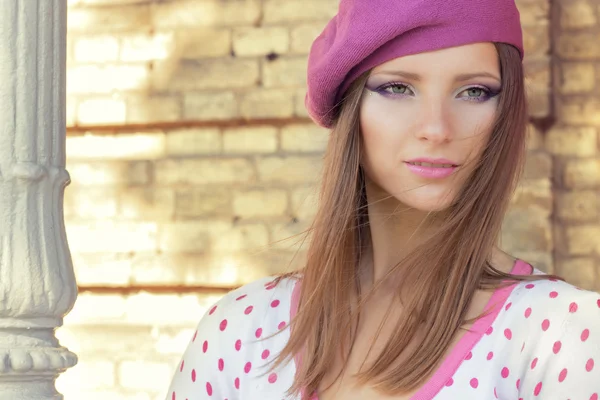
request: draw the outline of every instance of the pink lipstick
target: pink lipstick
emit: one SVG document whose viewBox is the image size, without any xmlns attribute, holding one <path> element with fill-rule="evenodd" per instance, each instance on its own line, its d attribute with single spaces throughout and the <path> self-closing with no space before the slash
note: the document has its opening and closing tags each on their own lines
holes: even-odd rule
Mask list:
<svg viewBox="0 0 600 400">
<path fill-rule="evenodd" d="M 457 169 L 459 165 L 451 160 L 440 158 L 436 159 L 426 158 L 419 158 L 405 161 L 405 163 L 410 171 L 424 178 L 437 179 L 448 177 Z"/>
</svg>

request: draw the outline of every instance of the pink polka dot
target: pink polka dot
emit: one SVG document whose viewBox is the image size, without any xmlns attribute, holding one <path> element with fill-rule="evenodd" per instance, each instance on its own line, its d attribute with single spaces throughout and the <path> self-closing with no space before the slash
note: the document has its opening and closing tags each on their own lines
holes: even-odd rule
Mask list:
<svg viewBox="0 0 600 400">
<path fill-rule="evenodd" d="M 240 381 L 239 377 L 236 377 L 234 381 L 234 385 L 236 389 L 239 389 L 240 387 Z"/>
<path fill-rule="evenodd" d="M 193 382 L 197 381 L 196 380 L 196 373 L 195 369 L 192 369 L 191 374 L 192 383 Z"/>
<path fill-rule="evenodd" d="M 261 338 L 260 337 L 262 334 L 262 328 L 258 328 L 255 333 L 255 337 L 257 338 Z"/>
<path fill-rule="evenodd" d="M 492 359 L 494 354 L 492 353 L 494 352 L 490 351 L 487 356 L 487 360 L 491 360 Z"/>
<path fill-rule="evenodd" d="M 470 360 L 472 357 L 472 353 L 471 351 L 465 356 L 465 360 Z"/>
<path fill-rule="evenodd" d="M 212 315 L 217 308 L 217 305 L 215 305 L 210 309 L 209 314 L 210 315 Z"/>
<path fill-rule="evenodd" d="M 269 357 L 270 353 L 271 352 L 267 349 L 266 349 L 262 352 L 262 356 L 261 354 L 262 359 L 267 359 Z"/>
<path fill-rule="evenodd" d="M 531 289 L 536 285 L 532 284 L 527 284 L 525 287 L 525 288 L 530 289 Z"/>
<path fill-rule="evenodd" d="M 507 328 L 506 330 L 505 328 L 504 334 L 507 339 L 510 340 L 512 339 L 512 334 L 511 330 Z"/>
<path fill-rule="evenodd" d="M 536 386 L 534 390 L 534 395 L 537 396 L 540 394 L 542 387 L 542 382 L 539 382 Z"/>
<path fill-rule="evenodd" d="M 525 342 L 523 342 L 522 347 L 520 351 L 522 353 L 524 349 L 525 345 Z"/>
<path fill-rule="evenodd" d="M 452 377 L 446 382 L 445 386 L 448 387 L 452 386 L 454 382 Z"/>
<path fill-rule="evenodd" d="M 578 310 L 578 306 L 576 302 L 572 302 L 569 307 L 569 311 L 570 313 L 574 313 Z"/>
<path fill-rule="evenodd" d="M 549 298 L 554 298 L 558 297 L 558 292 L 554 291 L 552 291 L 553 292 L 550 292 L 549 296 L 551 297 Z"/>
<path fill-rule="evenodd" d="M 198 331 L 196 330 L 193 336 L 192 341 L 193 342 L 194 342 L 197 336 Z"/>
<path fill-rule="evenodd" d="M 182 360 L 180 367 L 180 372 L 182 372 L 184 368 L 184 360 Z"/>
<path fill-rule="evenodd" d="M 584 329 L 581 335 L 581 339 L 584 343 L 589 337 L 589 329 Z"/>
<path fill-rule="evenodd" d="M 486 330 L 485 334 L 486 332 L 486 335 L 491 335 L 493 332 L 493 327 L 491 326 Z"/>
<path fill-rule="evenodd" d="M 203 348 L 202 346 L 203 353 L 206 353 L 208 348 L 208 341 L 205 340 L 203 343 Z"/>
<path fill-rule="evenodd" d="M 271 306 L 272 308 L 276 308 L 280 303 L 280 301 L 279 300 L 275 300 L 271 302 Z"/>
<path fill-rule="evenodd" d="M 243 295 L 242 295 L 237 298 L 236 297 L 236 301 L 238 301 L 243 299 L 248 296 L 245 294 Z"/>
<path fill-rule="evenodd" d="M 566 378 L 567 374 L 567 369 L 565 368 L 560 372 L 558 380 L 562 383 Z"/>
<path fill-rule="evenodd" d="M 597 301 L 597 305 L 600 309 L 600 299 L 598 299 Z"/>
<path fill-rule="evenodd" d="M 520 389 L 520 382 L 521 382 L 519 378 L 516 382 L 516 388 L 519 389 Z"/>
<path fill-rule="evenodd" d="M 221 331 L 224 331 L 226 329 L 227 325 L 227 319 L 225 319 L 221 321 L 220 326 L 221 327 L 219 327 Z"/>
<path fill-rule="evenodd" d="M 273 283 L 275 282 L 270 282 L 266 284 L 265 287 L 266 290 L 271 290 L 275 288 L 277 286 Z"/>
<path fill-rule="evenodd" d="M 547 319 L 545 319 L 542 323 L 542 327 L 543 331 L 547 331 L 550 325 L 550 321 Z"/>
<path fill-rule="evenodd" d="M 209 381 L 208 383 L 207 381 L 206 386 L 206 390 L 208 395 L 211 396 L 212 396 L 213 391 L 212 386 Z"/>
<path fill-rule="evenodd" d="M 537 356 L 536 358 L 533 359 L 531 364 L 531 368 L 532 370 L 536 367 L 538 360 Z"/>
<path fill-rule="evenodd" d="M 244 313 L 247 315 L 251 313 L 253 309 L 253 306 L 249 306 L 245 309 Z"/>
<path fill-rule="evenodd" d="M 504 367 L 501 372 L 501 376 L 504 378 L 507 378 L 509 375 L 509 369 L 506 367 Z"/>
<path fill-rule="evenodd" d="M 586 363 L 586 371 L 591 372 L 594 367 L 594 361 L 591 357 Z"/>
<path fill-rule="evenodd" d="M 512 305 L 512 302 L 510 302 L 505 306 L 505 310 L 509 310 Z"/>
<path fill-rule="evenodd" d="M 278 328 L 279 330 L 283 329 L 286 325 L 286 323 L 287 322 L 283 321 L 279 323 Z"/>
<path fill-rule="evenodd" d="M 531 307 L 528 307 L 525 311 L 524 315 L 526 318 L 530 318 L 528 317 L 530 316 L 532 311 Z"/>
<path fill-rule="evenodd" d="M 218 369 L 221 371 L 223 371 L 224 367 L 224 361 L 221 357 L 218 361 Z"/>
<path fill-rule="evenodd" d="M 496 387 L 494 387 L 494 394 L 495 398 L 498 398 Z"/>
<path fill-rule="evenodd" d="M 174 391 L 172 394 L 172 400 L 176 400 L 176 394 Z"/>
<path fill-rule="evenodd" d="M 247 362 L 244 367 L 244 371 L 245 373 L 249 373 L 252 367 L 252 366 L 251 362 Z"/>
<path fill-rule="evenodd" d="M 589 400 L 598 400 L 598 395 L 599 394 L 596 393 L 592 394 L 592 395 Z"/>
<path fill-rule="evenodd" d="M 235 349 L 238 351 L 240 351 L 242 343 L 241 344 L 241 340 L 238 339 L 235 343 Z"/>
<path fill-rule="evenodd" d="M 472 388 L 477 388 L 478 386 L 478 382 L 477 378 L 474 378 L 470 380 L 470 384 Z"/>
<path fill-rule="evenodd" d="M 553 346 L 553 350 L 554 354 L 558 354 L 558 351 L 559 353 L 562 346 L 562 345 L 560 341 L 556 341 Z"/>
<path fill-rule="evenodd" d="M 275 383 L 277 380 L 277 374 L 275 373 L 271 373 L 268 378 L 269 383 Z"/>
</svg>

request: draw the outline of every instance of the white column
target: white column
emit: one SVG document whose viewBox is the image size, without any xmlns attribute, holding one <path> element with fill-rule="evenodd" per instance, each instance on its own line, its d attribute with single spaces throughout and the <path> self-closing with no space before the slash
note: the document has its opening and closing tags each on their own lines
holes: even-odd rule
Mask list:
<svg viewBox="0 0 600 400">
<path fill-rule="evenodd" d="M 76 356 L 58 343 L 53 331 L 62 324 L 62 318 L 72 307 L 76 299 L 77 291 L 63 220 L 63 192 L 70 179 L 65 167 L 65 132 L 66 0 L 0 0 L 0 400 L 34 400 L 64 399 L 55 389 L 55 381 L 60 373 L 77 363 Z"/>
</svg>

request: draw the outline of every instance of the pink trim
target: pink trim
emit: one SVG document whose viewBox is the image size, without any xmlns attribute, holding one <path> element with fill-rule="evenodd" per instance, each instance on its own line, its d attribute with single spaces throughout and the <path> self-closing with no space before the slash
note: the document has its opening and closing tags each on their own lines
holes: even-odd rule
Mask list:
<svg viewBox="0 0 600 400">
<path fill-rule="evenodd" d="M 496 290 L 486 305 L 485 310 L 494 309 L 489 314 L 475 322 L 468 332 L 465 333 L 454 347 L 448 357 L 443 361 L 441 366 L 428 381 L 410 400 L 428 400 L 433 398 L 443 387 L 451 376 L 452 377 L 468 354 L 481 338 L 497 317 L 510 294 L 517 284 L 515 284 L 504 288 Z M 521 260 L 517 259 L 510 273 L 517 275 L 531 275 L 533 272 L 533 267 Z M 301 286 L 301 282 L 299 279 L 294 287 L 292 294 L 290 316 L 292 320 L 296 315 L 298 306 Z M 302 360 L 300 354 L 293 357 L 297 368 L 301 365 Z M 316 395 L 311 399 L 318 400 Z"/>
</svg>

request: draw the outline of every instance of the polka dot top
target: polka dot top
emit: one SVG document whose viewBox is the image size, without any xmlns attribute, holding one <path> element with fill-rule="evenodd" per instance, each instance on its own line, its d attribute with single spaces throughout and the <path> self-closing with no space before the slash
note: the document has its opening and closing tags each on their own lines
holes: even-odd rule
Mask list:
<svg viewBox="0 0 600 400">
<path fill-rule="evenodd" d="M 516 400 L 542 399 L 547 400 L 598 400 L 600 393 L 600 335 L 600 294 L 580 289 L 561 281 L 540 280 L 531 283 L 523 282 L 495 291 L 485 309 L 493 311 L 477 321 L 453 348 L 441 366 L 411 400 L 495 399 Z M 292 383 L 299 358 L 282 365 L 273 372 L 267 372 L 267 365 L 281 350 L 289 338 L 288 322 L 295 316 L 302 281 L 290 278 L 273 285 L 271 276 L 248 284 L 228 293 L 208 310 L 202 318 L 175 372 L 166 400 L 300 400 L 284 395 Z M 530 274 L 532 268 L 523 261 L 517 261 L 512 272 L 516 274 Z M 281 330 L 281 334 L 264 341 L 256 340 Z M 532 274 L 543 274 L 534 268 Z M 312 400 L 319 400 L 315 393 Z"/>
</svg>

